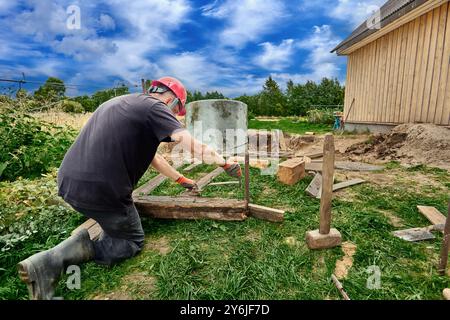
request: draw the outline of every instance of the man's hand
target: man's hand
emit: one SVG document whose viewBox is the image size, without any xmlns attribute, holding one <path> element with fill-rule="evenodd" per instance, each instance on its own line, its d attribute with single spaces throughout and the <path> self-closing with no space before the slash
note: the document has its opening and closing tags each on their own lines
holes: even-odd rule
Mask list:
<svg viewBox="0 0 450 320">
<path fill-rule="evenodd" d="M 195 181 L 187 178 L 183 176 L 180 177 L 180 178 L 176 180 L 176 184 L 177 183 L 183 187 L 189 190 L 194 190 L 198 189 L 198 187 Z"/>
<path fill-rule="evenodd" d="M 242 177 L 242 173 L 240 165 L 237 163 L 234 163 L 230 164 L 226 164 L 223 166 L 222 167 L 229 176 L 239 179 Z"/>
</svg>

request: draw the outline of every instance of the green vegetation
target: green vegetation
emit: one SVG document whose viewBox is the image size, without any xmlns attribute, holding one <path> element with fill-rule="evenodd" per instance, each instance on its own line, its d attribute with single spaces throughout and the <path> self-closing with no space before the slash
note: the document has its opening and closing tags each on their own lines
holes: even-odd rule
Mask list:
<svg viewBox="0 0 450 320">
<path fill-rule="evenodd" d="M 0 180 L 13 180 L 20 176 L 33 178 L 38 177 L 42 174 L 59 165 L 67 150 L 73 142 L 77 134 L 75 130 L 61 128 L 39 120 L 25 113 L 5 107 L 0 103 L 0 139 L 2 143 L 0 147 Z"/>
<path fill-rule="evenodd" d="M 339 83 L 337 79 L 331 79 L 325 78 L 318 84 L 309 80 L 306 84 L 294 84 L 291 80 L 287 84 L 287 90 L 283 92 L 276 81 L 269 77 L 265 83 L 261 92 L 252 96 L 245 95 L 235 99 L 241 101 L 248 105 L 250 118 L 257 116 L 305 116 L 309 110 L 315 109 L 322 110 L 334 110 L 341 109 L 344 101 L 344 94 L 345 88 Z"/>
<path fill-rule="evenodd" d="M 332 131 L 332 125 L 310 123 L 306 121 L 301 118 L 281 118 L 280 120 L 274 121 L 263 121 L 255 119 L 249 120 L 249 129 L 269 130 L 273 130 L 277 129 L 281 130 L 286 133 L 299 134 L 303 134 L 306 132 L 314 132 L 317 134 L 326 133 Z"/>
<path fill-rule="evenodd" d="M 71 291 L 65 288 L 63 279 L 56 295 L 69 299 L 90 299 L 96 297 L 124 297 L 138 299 L 340 299 L 339 293 L 329 279 L 336 262 L 344 256 L 340 248 L 321 251 L 308 251 L 304 241 L 304 232 L 318 227 L 319 201 L 306 195 L 304 190 L 311 180 L 310 176 L 291 187 L 279 184 L 274 176 L 260 176 L 258 169 L 251 169 L 251 202 L 287 210 L 286 221 L 282 224 L 270 223 L 250 218 L 243 222 L 187 221 L 163 221 L 144 218 L 143 223 L 147 236 L 144 251 L 136 257 L 111 268 L 105 268 L 90 262 L 82 267 L 82 289 Z M 351 196 L 339 193 L 333 204 L 333 225 L 342 232 L 344 241 L 352 241 L 358 247 L 348 277 L 343 283 L 351 299 L 440 299 L 442 290 L 450 285 L 450 278 L 437 276 L 436 268 L 442 236 L 436 232 L 437 240 L 415 243 L 408 243 L 392 236 L 391 232 L 398 229 L 390 224 L 387 213 L 398 216 L 405 228 L 428 225 L 427 220 L 417 212 L 416 205 L 421 204 L 434 206 L 444 213 L 449 189 L 444 185 L 450 178 L 446 171 L 422 167 L 404 169 L 393 163 L 383 172 L 395 177 L 396 185 L 380 186 L 369 183 L 351 188 Z M 28 255 L 50 247 L 66 237 L 82 221 L 81 216 L 60 203 L 56 197 L 55 172 L 48 175 L 34 181 L 24 180 L 0 184 L 0 204 L 2 208 L 0 223 L 4 226 L 0 232 L 0 299 L 27 299 L 26 287 L 18 280 L 14 265 Z M 211 197 L 243 198 L 243 190 L 230 186 L 209 186 L 202 196 Z M 365 286 L 368 278 L 367 267 L 377 265 L 381 270 L 381 289 L 371 291 Z M 167 181 L 152 193 L 158 195 L 175 195 L 184 190 L 179 186 Z M 414 185 L 408 183 L 416 174 L 420 176 L 426 175 L 434 184 Z M 196 178 L 213 167 L 201 165 L 188 175 Z M 149 171 L 139 184 L 155 176 L 155 172 Z M 216 181 L 226 181 L 232 179 L 222 174 Z"/>
</svg>

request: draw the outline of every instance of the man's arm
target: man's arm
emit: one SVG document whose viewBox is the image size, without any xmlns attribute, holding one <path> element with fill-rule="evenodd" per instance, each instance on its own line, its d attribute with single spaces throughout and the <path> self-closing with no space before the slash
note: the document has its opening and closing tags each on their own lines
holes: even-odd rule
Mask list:
<svg viewBox="0 0 450 320">
<path fill-rule="evenodd" d="M 152 167 L 160 173 L 174 181 L 178 180 L 182 175 L 169 164 L 161 155 L 157 154 L 156 154 L 151 164 Z"/>
<path fill-rule="evenodd" d="M 163 157 L 158 154 L 156 154 L 151 164 L 153 168 L 165 176 L 171 179 L 183 187 L 188 189 L 192 189 L 196 188 L 196 184 L 194 180 L 189 179 L 185 177 L 181 174 L 166 161 L 164 157 Z"/>
<path fill-rule="evenodd" d="M 224 166 L 226 163 L 225 159 L 214 150 L 210 147 L 202 143 L 197 140 L 186 130 L 176 131 L 176 132 L 172 134 L 171 138 L 182 146 L 183 150 L 188 150 L 195 158 L 200 159 L 207 164 L 214 164 L 220 166 Z"/>
<path fill-rule="evenodd" d="M 191 154 L 193 154 L 195 158 L 200 159 L 204 162 L 208 164 L 214 164 L 222 167 L 229 176 L 241 179 L 242 174 L 240 166 L 238 163 L 229 163 L 220 155 L 214 150 L 210 147 L 200 142 L 194 138 L 192 136 L 187 130 L 182 130 L 180 131 L 175 131 L 171 136 L 171 138 L 182 146 L 183 150 L 189 150 Z"/>
</svg>

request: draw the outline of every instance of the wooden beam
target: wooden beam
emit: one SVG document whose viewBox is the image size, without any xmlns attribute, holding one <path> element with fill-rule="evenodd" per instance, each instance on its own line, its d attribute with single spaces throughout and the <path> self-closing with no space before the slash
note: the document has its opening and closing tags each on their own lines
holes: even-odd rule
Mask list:
<svg viewBox="0 0 450 320">
<path fill-rule="evenodd" d="M 277 209 L 270 208 L 258 205 L 253 204 L 249 204 L 249 215 L 252 217 L 273 222 L 283 222 L 284 220 L 284 215 L 285 211 Z"/>
<path fill-rule="evenodd" d="M 365 180 L 361 179 L 357 178 L 359 179 L 354 179 L 338 183 L 333 185 L 333 192 L 341 189 L 349 187 L 355 185 L 360 184 L 365 182 Z"/>
<path fill-rule="evenodd" d="M 141 215 L 161 219 L 185 219 L 189 220 L 202 219 L 207 219 L 225 221 L 242 221 L 246 219 L 246 206 L 244 201 L 233 199 L 212 198 L 184 197 L 156 196 L 147 196 L 145 197 L 139 197 L 134 200 L 136 207 Z"/>
<path fill-rule="evenodd" d="M 397 237 L 406 241 L 413 242 L 427 240 L 435 239 L 435 236 L 429 231 L 433 229 L 429 227 L 425 227 L 423 228 L 414 228 L 402 230 L 400 230 L 392 232 L 393 235 Z"/>
<path fill-rule="evenodd" d="M 190 172 L 195 168 L 202 164 L 201 162 L 194 162 L 194 163 L 190 165 L 184 169 L 182 170 L 185 172 Z"/>
<path fill-rule="evenodd" d="M 160 173 L 159 175 L 149 181 L 140 187 L 134 190 L 133 192 L 133 196 L 147 195 L 157 188 L 160 185 L 168 178 Z M 173 168 L 178 169 L 184 164 L 180 163 L 182 162 L 175 164 L 174 163 Z"/>
<path fill-rule="evenodd" d="M 78 233 L 83 229 L 86 229 L 89 233 L 91 240 L 97 240 L 102 232 L 102 228 L 100 226 L 95 220 L 91 218 L 87 220 L 82 224 L 71 232 L 71 235 L 74 235 Z"/>
<path fill-rule="evenodd" d="M 433 224 L 436 225 L 445 224 L 446 222 L 446 217 L 440 212 L 435 208 L 430 206 L 417 206 L 418 210 Z"/>
<path fill-rule="evenodd" d="M 337 288 L 344 299 L 345 300 L 350 300 L 349 296 L 348 295 L 345 291 L 342 284 L 341 283 L 333 273 L 331 277 L 331 278 L 336 287 Z"/>
<path fill-rule="evenodd" d="M 326 134 L 324 142 L 324 157 L 322 173 L 322 188 L 321 192 L 320 215 L 320 226 L 319 230 L 320 234 L 325 235 L 330 234 L 331 218 L 331 210 L 334 173 L 335 150 L 334 143 L 334 138 L 332 134 Z"/>
<path fill-rule="evenodd" d="M 210 186 L 217 186 L 232 185 L 236 185 L 241 183 L 238 181 L 224 181 L 226 182 L 221 182 L 211 183 L 207 185 Z"/>
<path fill-rule="evenodd" d="M 293 158 L 279 164 L 278 174 L 277 172 L 278 181 L 288 185 L 293 185 L 305 177 L 305 160 L 302 158 Z"/>
<path fill-rule="evenodd" d="M 198 188 L 198 190 L 194 191 L 190 191 L 188 190 L 182 193 L 181 196 L 193 196 L 198 195 L 198 192 L 202 191 L 203 188 L 208 185 L 211 181 L 225 171 L 223 169 L 222 167 L 218 167 L 203 177 L 196 181 Z"/>
<path fill-rule="evenodd" d="M 320 173 L 316 173 L 316 174 L 311 182 L 308 186 L 306 190 L 305 189 L 306 193 L 313 197 L 319 197 L 320 195 L 322 183 L 322 177 Z"/>
</svg>

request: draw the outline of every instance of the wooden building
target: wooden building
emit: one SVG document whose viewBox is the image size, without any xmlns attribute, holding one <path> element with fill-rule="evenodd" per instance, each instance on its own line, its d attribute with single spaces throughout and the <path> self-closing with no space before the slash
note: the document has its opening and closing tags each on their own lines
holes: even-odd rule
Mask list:
<svg viewBox="0 0 450 320">
<path fill-rule="evenodd" d="M 348 55 L 344 116 L 347 120 L 346 129 L 385 131 L 395 125 L 406 123 L 432 123 L 444 126 L 450 126 L 450 4 L 448 0 L 389 0 L 380 11 L 359 27 L 332 51 L 340 55 Z"/>
</svg>

